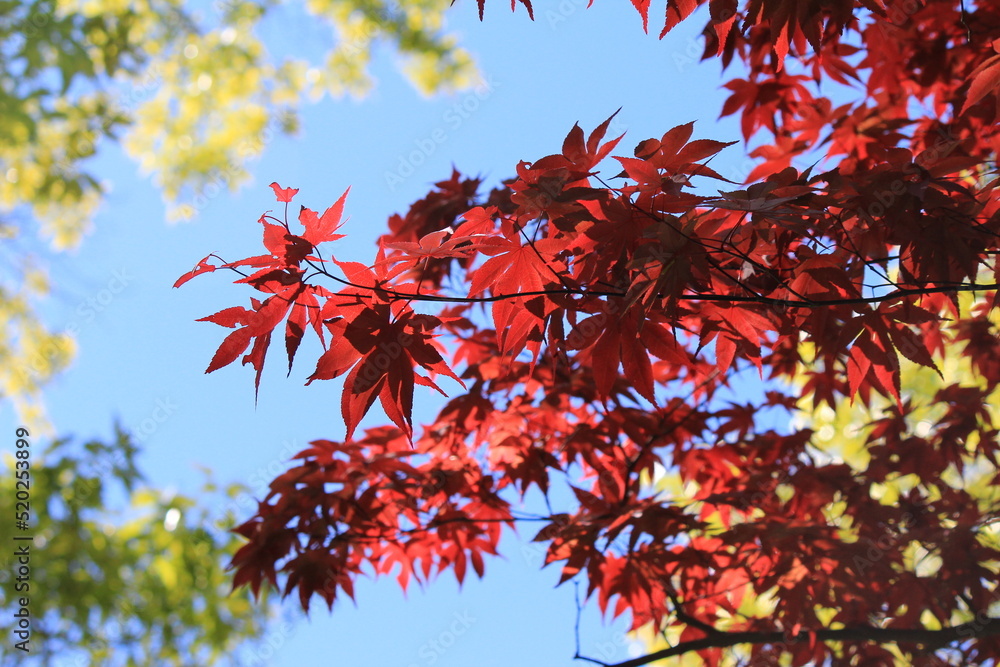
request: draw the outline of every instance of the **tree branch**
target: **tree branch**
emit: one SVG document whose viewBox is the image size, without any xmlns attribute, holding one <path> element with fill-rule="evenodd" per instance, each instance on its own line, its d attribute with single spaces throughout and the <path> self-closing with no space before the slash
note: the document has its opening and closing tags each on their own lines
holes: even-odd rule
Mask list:
<svg viewBox="0 0 1000 667">
<path fill-rule="evenodd" d="M 866 297 L 849 297 L 825 299 L 785 299 L 754 295 L 733 295 L 710 293 L 689 293 L 676 296 L 679 301 L 710 301 L 736 303 L 752 303 L 787 308 L 797 307 L 818 308 L 833 305 L 850 305 L 875 304 L 908 296 L 919 295 L 984 291 L 1000 289 L 1000 283 L 958 283 L 931 287 L 899 288 L 878 296 Z M 627 296 L 625 292 L 590 289 L 580 290 L 547 289 L 479 297 L 467 297 L 434 295 L 409 292 L 401 292 L 382 286 L 373 286 L 356 284 L 321 269 L 322 274 L 344 285 L 382 293 L 394 299 L 447 303 L 488 303 L 522 297 L 564 295 L 619 297 Z"/>
<path fill-rule="evenodd" d="M 1000 618 L 978 617 L 977 619 L 963 624 L 938 630 L 922 629 L 886 628 L 867 626 L 817 630 L 813 632 L 803 631 L 795 635 L 783 632 L 730 632 L 718 631 L 705 638 L 683 642 L 675 646 L 619 663 L 597 663 L 609 667 L 638 667 L 663 659 L 705 649 L 732 647 L 741 644 L 772 644 L 785 645 L 813 641 L 831 641 L 923 644 L 936 648 L 961 640 L 1000 635 Z"/>
</svg>

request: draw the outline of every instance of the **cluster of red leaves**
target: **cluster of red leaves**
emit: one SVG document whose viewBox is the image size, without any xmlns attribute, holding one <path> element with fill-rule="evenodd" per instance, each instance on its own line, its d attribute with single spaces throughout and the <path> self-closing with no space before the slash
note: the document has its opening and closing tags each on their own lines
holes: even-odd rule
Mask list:
<svg viewBox="0 0 1000 667">
<path fill-rule="evenodd" d="M 1000 655 L 990 622 L 941 630 L 957 613 L 985 613 L 994 602 L 996 550 L 977 538 L 993 512 L 943 479 L 977 455 L 996 462 L 998 443 L 986 406 L 1000 381 L 1000 342 L 989 320 L 1000 280 L 1000 203 L 991 171 L 998 148 L 995 47 L 1000 11 L 990 4 L 861 2 L 871 15 L 855 16 L 855 3 L 752 0 L 744 9 L 712 0 L 708 55 L 741 56 L 751 73 L 726 85 L 734 92 L 723 113 L 741 113 L 747 139 L 765 127 L 775 140 L 758 148 L 754 185 L 709 195 L 692 187 L 692 178 L 727 182 L 706 163 L 728 144 L 693 137 L 691 124 L 676 127 L 616 159 L 624 181 L 611 187 L 595 171 L 621 140 L 605 138 L 610 119 L 588 135 L 574 125 L 558 153 L 520 164 L 505 188 L 479 199 L 478 182 L 455 173 L 403 216 L 394 216 L 371 266 L 324 257 L 318 246 L 337 239 L 344 197 L 322 215 L 302 208 L 302 232 L 268 215 L 261 218 L 268 255 L 215 265 L 207 258 L 179 281 L 220 268 L 255 271 L 239 280 L 271 296 L 204 318 L 232 329 L 207 370 L 242 359 L 260 374 L 272 331 L 284 322 L 289 365 L 305 332 L 312 327 L 324 347 L 310 381 L 345 376 L 342 409 L 347 432 L 344 442 L 315 441 L 298 465 L 274 480 L 256 515 L 238 529 L 249 541 L 234 558 L 237 584 L 276 585 L 279 571 L 306 606 L 314 593 L 329 604 L 363 572 L 396 573 L 402 585 L 451 569 L 461 582 L 470 563 L 479 576 L 504 524 L 540 520 L 546 563 L 562 563 L 562 580 L 583 575 L 602 608 L 631 614 L 633 625 L 682 626 L 681 646 L 627 663 L 635 665 L 691 650 L 717 665 L 722 647 L 748 642 L 751 663 L 783 650 L 794 664 L 893 664 L 883 639 L 898 642 L 913 664 L 941 664 L 926 648 L 949 644 L 967 662 Z M 877 394 L 895 404 L 870 432 L 868 469 L 815 459 L 809 429 L 781 433 L 758 425 L 763 409 L 793 409 L 800 395 L 833 405 L 846 399 L 868 403 Z M 935 398 L 943 414 L 925 433 L 915 434 L 900 374 L 901 358 L 930 368 L 949 343 L 963 344 L 986 385 L 946 385 Z M 771 380 L 805 378 L 802 389 L 740 404 L 719 399 L 733 374 L 749 367 Z M 428 426 L 414 432 L 411 413 L 415 383 L 431 387 L 445 374 L 463 386 Z M 533 486 L 548 496 L 556 482 L 568 484 L 576 503 L 542 518 L 519 515 L 511 506 Z M 660 466 L 677 470 L 692 492 L 683 502 L 652 493 L 647 482 Z M 913 472 L 921 481 L 894 506 L 882 504 L 876 489 L 894 476 Z M 903 547 L 914 542 L 944 560 L 941 569 L 929 577 L 906 565 Z M 859 87 L 863 101 L 836 107 L 813 85 L 827 79 Z M 740 603 L 750 594 L 775 600 L 768 618 L 739 616 Z M 818 148 L 838 162 L 832 169 L 797 169 L 792 162 Z M 354 431 L 377 397 L 393 426 Z M 976 289 L 988 297 L 974 312 L 959 312 L 957 292 Z M 668 29 L 700 3 L 669 0 Z M 414 304 L 444 304 L 436 316 L 415 312 Z M 296 191 L 273 186 L 280 202 L 290 202 Z M 846 507 L 835 522 L 828 513 L 834 501 Z M 801 341 L 810 341 L 814 356 L 803 360 Z"/>
</svg>

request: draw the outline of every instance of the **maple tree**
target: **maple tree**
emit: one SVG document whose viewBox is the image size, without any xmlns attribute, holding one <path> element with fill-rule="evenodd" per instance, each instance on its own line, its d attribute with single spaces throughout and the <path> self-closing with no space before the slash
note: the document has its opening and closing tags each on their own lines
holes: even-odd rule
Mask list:
<svg viewBox="0 0 1000 667">
<path fill-rule="evenodd" d="M 256 515 L 237 529 L 248 541 L 234 557 L 235 586 L 282 586 L 307 608 L 314 595 L 331 605 L 363 573 L 395 576 L 402 587 L 449 570 L 462 582 L 470 566 L 481 577 L 505 527 L 537 524 L 547 563 L 562 565 L 561 582 L 580 576 L 602 609 L 630 616 L 632 629 L 651 628 L 670 644 L 616 664 L 634 666 L 678 656 L 704 664 L 991 664 L 1000 657 L 1000 545 L 995 494 L 981 491 L 1000 483 L 994 392 L 1000 384 L 1000 348 L 995 311 L 1000 295 L 1000 199 L 996 196 L 1000 65 L 1000 5 L 949 0 L 710 1 L 704 58 L 743 62 L 746 74 L 728 82 L 723 115 L 740 114 L 744 141 L 757 164 L 742 187 L 708 165 L 730 143 L 695 137 L 692 123 L 639 143 L 630 156 L 613 153 L 622 139 L 606 137 L 611 118 L 588 134 L 574 124 L 558 153 L 516 165 L 516 176 L 488 193 L 456 171 L 401 216 L 393 216 L 370 265 L 336 257 L 347 193 L 322 213 L 301 206 L 296 226 L 287 216 L 298 190 L 271 184 L 285 216 L 261 215 L 266 254 L 228 263 L 210 254 L 175 284 L 225 267 L 265 296 L 202 319 L 232 329 L 210 362 L 208 372 L 240 360 L 260 375 L 275 331 L 284 336 L 289 371 L 306 332 L 315 333 L 323 349 L 307 382 L 343 377 L 344 440 L 315 440 L 271 486 Z M 843 456 L 801 416 L 847 404 L 871 408 L 861 456 Z M 413 427 L 413 391 L 442 390 L 446 383 L 450 399 L 427 426 Z M 942 377 L 934 392 L 916 392 L 903 381 L 903 366 L 923 367 Z M 668 0 L 663 35 L 704 2 Z M 529 514 L 520 503 L 532 487 L 546 496 L 548 514 Z M 390 423 L 358 431 L 377 398 Z M 941 374 L 947 354 L 965 359 L 968 373 Z M 767 381 L 754 391 L 733 387 L 746 370 Z M 632 0 L 648 28 L 649 0 Z"/>
</svg>

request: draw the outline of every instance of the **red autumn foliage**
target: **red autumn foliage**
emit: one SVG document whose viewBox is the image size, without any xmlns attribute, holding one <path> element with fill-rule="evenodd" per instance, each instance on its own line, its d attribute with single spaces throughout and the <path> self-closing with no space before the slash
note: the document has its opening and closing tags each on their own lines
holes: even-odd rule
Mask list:
<svg viewBox="0 0 1000 667">
<path fill-rule="evenodd" d="M 1000 463 L 989 405 L 1000 379 L 1000 339 L 989 317 L 1000 296 L 1000 200 L 997 189 L 1000 6 L 987 2 L 892 0 L 710 0 L 705 57 L 746 63 L 746 78 L 730 80 L 723 115 L 740 114 L 744 139 L 764 139 L 750 154 L 760 161 L 741 188 L 707 165 L 729 143 L 696 138 L 691 123 L 639 143 L 631 155 L 611 155 L 621 138 L 606 137 L 610 120 L 588 134 L 574 125 L 558 153 L 516 165 L 516 177 L 487 196 L 478 195 L 479 181 L 454 173 L 402 216 L 394 216 L 371 265 L 337 259 L 330 254 L 345 204 L 343 196 L 322 215 L 302 207 L 297 221 L 261 216 L 266 254 L 234 262 L 204 260 L 176 283 L 225 267 L 268 297 L 203 318 L 234 330 L 222 342 L 207 371 L 241 360 L 260 374 L 273 332 L 283 323 L 289 365 L 310 328 L 324 345 L 309 382 L 343 376 L 344 441 L 317 440 L 275 481 L 255 516 L 238 529 L 249 541 L 234 557 L 235 584 L 296 589 L 304 608 L 315 594 L 330 605 L 364 570 L 424 582 L 449 568 L 461 582 L 470 567 L 481 577 L 505 527 L 540 521 L 547 562 L 562 565 L 562 580 L 581 576 L 602 608 L 630 614 L 633 627 L 682 628 L 678 645 L 618 664 L 634 666 L 689 652 L 717 665 L 725 648 L 743 645 L 747 664 L 853 664 L 898 664 L 890 644 L 912 665 L 985 664 L 1000 659 L 996 542 L 982 538 L 997 513 L 945 479 L 975 455 Z M 871 402 L 877 394 L 891 399 L 893 407 L 872 425 L 866 469 L 816 457 L 809 428 L 775 430 L 760 423 L 762 410 L 792 410 L 801 396 L 815 403 Z M 945 386 L 936 397 L 942 416 L 929 432 L 917 433 L 906 418 L 914 408 L 899 380 L 901 359 L 935 369 L 947 345 L 964 350 L 985 382 Z M 444 374 L 451 398 L 430 423 L 415 430 L 411 414 L 414 392 L 435 389 Z M 684 506 L 652 490 L 647 481 L 660 467 L 676 470 L 696 495 Z M 724 399 L 733 377 L 746 368 L 770 381 L 761 397 L 741 403 Z M 882 504 L 874 490 L 899 472 L 921 480 L 895 504 Z M 543 516 L 526 515 L 517 505 L 531 487 L 566 504 Z M 930 576 L 906 565 L 905 546 L 914 543 L 942 560 Z M 664 33 L 696 11 L 699 0 L 668 0 Z M 740 615 L 741 602 L 762 595 L 774 600 L 768 617 Z M 391 424 L 355 432 L 377 398 Z M 838 104 L 820 92 L 832 81 L 852 88 L 857 99 Z M 987 296 L 969 313 L 957 307 L 963 290 Z M 298 190 L 272 185 L 279 202 L 291 203 Z M 650 2 L 633 2 L 646 27 Z M 607 184 L 612 158 L 622 180 Z M 844 508 L 835 522 L 827 510 L 836 501 Z M 803 359 L 801 342 L 811 343 L 815 358 Z M 698 182 L 725 188 L 715 196 Z"/>
</svg>

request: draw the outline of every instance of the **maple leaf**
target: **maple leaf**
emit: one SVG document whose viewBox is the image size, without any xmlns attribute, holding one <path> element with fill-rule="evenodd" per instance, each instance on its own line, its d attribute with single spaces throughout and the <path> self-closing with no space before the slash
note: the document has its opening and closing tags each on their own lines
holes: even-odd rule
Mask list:
<svg viewBox="0 0 1000 667">
<path fill-rule="evenodd" d="M 666 22 L 660 34 L 661 39 L 671 30 L 682 21 L 692 14 L 694 11 L 704 0 L 668 0 L 666 11 Z M 648 1 L 646 8 L 648 11 Z"/>
<path fill-rule="evenodd" d="M 465 386 L 446 364 L 430 332 L 440 324 L 440 319 L 425 315 L 419 315 L 408 309 L 395 315 L 387 306 L 361 309 L 353 319 L 329 324 L 333 338 L 329 347 L 320 358 L 316 370 L 308 380 L 331 379 L 347 372 L 342 399 L 342 411 L 349 439 L 362 418 L 378 398 L 389 418 L 407 434 L 412 432 L 413 385 L 419 383 L 440 390 L 430 378 L 414 373 L 415 364 L 433 373 L 446 375 Z"/>
<path fill-rule="evenodd" d="M 179 287 L 194 277 L 201 274 L 215 271 L 218 267 L 208 263 L 208 260 L 216 255 L 209 255 L 199 261 L 195 268 L 181 276 L 177 280 L 173 285 L 174 288 Z"/>
<path fill-rule="evenodd" d="M 555 263 L 554 252 L 562 248 L 562 244 L 552 239 L 543 239 L 525 243 L 515 225 L 508 225 L 503 237 L 495 237 L 481 241 L 477 248 L 478 252 L 491 257 L 473 272 L 469 292 L 470 297 L 477 296 L 488 289 L 495 294 L 516 294 L 522 292 L 538 292 L 544 288 L 543 276 L 550 274 Z"/>
<path fill-rule="evenodd" d="M 643 31 L 648 33 L 648 15 L 650 0 L 632 0 L 632 4 L 639 13 L 642 18 L 643 24 Z"/>
<path fill-rule="evenodd" d="M 453 234 L 451 229 L 444 229 L 425 235 L 417 243 L 401 241 L 390 242 L 380 239 L 380 245 L 383 251 L 387 248 L 398 252 L 380 259 L 379 264 L 397 265 L 390 273 L 394 275 L 428 266 L 429 260 L 440 260 L 450 258 L 469 258 L 477 252 L 478 235 L 464 236 Z"/>
<path fill-rule="evenodd" d="M 299 191 L 299 189 L 289 188 L 281 188 L 276 182 L 272 182 L 270 185 L 274 192 L 278 201 L 286 203 L 290 202 Z"/>
<path fill-rule="evenodd" d="M 533 9 L 530 0 L 517 0 L 526 7 L 530 18 L 533 20 Z M 480 21 L 483 21 L 484 14 L 485 0 L 477 0 Z M 513 11 L 516 7 L 515 0 L 511 0 L 511 10 Z M 452 4 L 455 2 L 452 0 Z"/>
<path fill-rule="evenodd" d="M 253 312 L 241 307 L 231 307 L 218 312 L 212 315 L 201 318 L 195 321 L 209 321 L 232 329 L 238 325 L 247 325 Z"/>
<path fill-rule="evenodd" d="M 326 209 L 322 215 L 318 216 L 316 212 L 304 207 L 300 208 L 299 219 L 304 228 L 302 238 L 314 247 L 326 242 L 330 242 L 344 238 L 344 235 L 333 233 L 343 225 L 342 217 L 345 204 L 350 188 L 348 188 L 335 203 Z"/>
<path fill-rule="evenodd" d="M 1000 88 L 1000 39 L 993 41 L 993 47 L 997 54 L 986 60 L 973 72 L 966 99 L 959 114 L 965 114 L 970 107 L 976 104 L 989 94 L 996 95 Z"/>
</svg>

